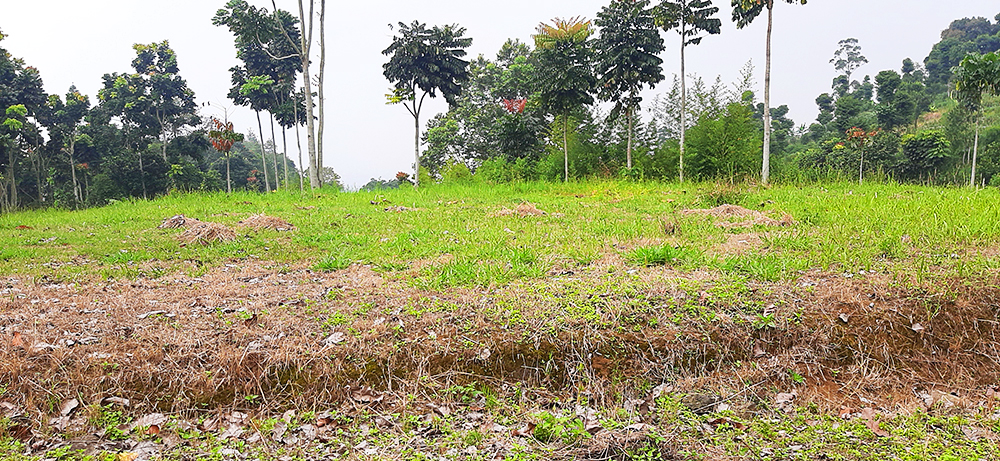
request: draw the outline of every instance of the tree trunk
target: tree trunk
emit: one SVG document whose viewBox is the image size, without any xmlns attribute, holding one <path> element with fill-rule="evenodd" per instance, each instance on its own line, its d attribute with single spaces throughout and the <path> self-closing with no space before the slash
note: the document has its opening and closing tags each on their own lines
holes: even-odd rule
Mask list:
<svg viewBox="0 0 1000 461">
<path fill-rule="evenodd" d="M 138 152 L 140 171 L 140 176 L 143 193 L 144 200 L 148 200 L 148 196 L 146 184 L 145 179 L 144 169 L 144 165 L 141 152 Z"/>
<path fill-rule="evenodd" d="M 274 170 L 274 174 L 273 176 L 275 183 L 275 190 L 278 190 L 280 187 L 280 183 L 278 179 L 278 170 L 277 159 L 276 144 L 274 126 L 274 114 L 269 112 L 270 116 L 270 124 L 272 139 L 272 154 L 273 152 L 272 162 Z"/>
<path fill-rule="evenodd" d="M 225 152 L 226 163 L 227 193 L 230 194 L 232 193 L 231 172 L 230 164 L 231 154 L 230 152 Z"/>
<path fill-rule="evenodd" d="M 632 168 L 632 147 L 633 129 L 632 108 L 628 109 L 626 114 L 627 118 L 627 167 L 630 171 Z"/>
<path fill-rule="evenodd" d="M 862 150 L 860 159 L 859 172 L 859 185 L 861 185 L 863 180 L 863 173 L 864 155 L 864 151 Z"/>
<path fill-rule="evenodd" d="M 415 94 L 414 96 L 414 109 L 413 113 L 415 122 L 415 131 L 414 140 L 415 144 L 414 148 L 415 152 L 415 158 L 413 182 L 415 187 L 419 187 L 420 156 L 419 145 L 420 126 L 419 121 L 420 112 L 416 105 Z"/>
<path fill-rule="evenodd" d="M 322 187 L 323 156 L 323 138 L 325 122 L 325 116 L 324 109 L 325 105 L 324 90 L 325 64 L 325 6 L 326 0 L 321 0 L 320 3 L 320 54 L 319 73 L 317 82 L 318 88 L 318 100 L 319 105 L 318 110 L 317 145 L 317 170 L 319 174 L 320 183 Z"/>
<path fill-rule="evenodd" d="M 686 23 L 686 18 L 681 18 L 681 39 L 680 56 L 681 60 L 680 69 L 681 106 L 680 113 L 680 133 L 679 156 L 679 180 L 682 184 L 684 180 L 684 164 L 685 144 L 686 122 L 686 96 L 685 63 L 685 54 L 684 56 L 686 41 L 685 31 Z"/>
<path fill-rule="evenodd" d="M 306 171 L 303 162 L 301 142 L 300 135 L 298 114 L 297 110 L 298 106 L 293 93 L 293 117 L 294 115 L 296 141 L 298 150 L 298 162 L 300 185 L 300 193 L 304 193 L 304 174 Z M 312 188 L 312 184 L 310 184 L 311 190 Z"/>
<path fill-rule="evenodd" d="M 307 147 L 310 163 L 309 174 L 311 187 L 315 189 L 321 187 L 318 167 L 320 162 L 318 162 L 315 135 L 315 128 L 313 119 L 314 105 L 309 67 L 309 56 L 311 47 L 312 31 L 312 23 L 314 3 L 310 0 L 310 10 L 308 32 L 306 28 L 306 20 L 302 0 L 298 0 L 300 24 L 300 47 L 299 51 L 302 62 L 302 72 L 304 88 L 304 94 L 306 102 Z"/>
<path fill-rule="evenodd" d="M 767 6 L 768 12 L 768 20 L 766 40 L 766 56 L 765 73 L 764 92 L 763 129 L 763 142 L 762 173 L 761 180 L 762 184 L 767 184 L 769 180 L 770 154 L 770 126 L 771 122 L 769 101 L 770 93 L 771 46 L 772 25 L 773 13 L 773 0 L 768 0 Z"/>
<path fill-rule="evenodd" d="M 78 209 L 81 198 L 76 171 L 74 156 L 75 148 L 75 139 L 77 135 L 77 128 L 74 126 L 70 141 L 69 152 L 69 163 L 71 171 L 72 183 L 75 203 L 74 204 L 74 209 Z"/>
<path fill-rule="evenodd" d="M 971 175 L 970 180 L 970 187 L 975 187 L 976 168 L 979 133 L 979 116 L 977 115 L 975 126 L 974 144 L 973 148 L 972 163 Z"/>
<path fill-rule="evenodd" d="M 283 168 L 285 187 L 286 191 L 288 191 L 290 187 L 288 179 L 288 168 L 287 145 L 287 137 L 286 133 L 287 129 L 282 125 L 283 152 Z"/>
<path fill-rule="evenodd" d="M 8 161 L 11 190 L 10 197 L 10 209 L 12 210 L 16 209 L 18 205 L 17 186 L 15 174 L 15 165 L 14 163 L 15 159 L 14 154 L 15 146 L 12 146 L 8 151 Z"/>
<path fill-rule="evenodd" d="M 564 123 L 563 139 L 564 157 L 564 182 L 568 182 L 568 176 L 569 172 L 568 167 L 568 113 L 563 113 Z"/>
<path fill-rule="evenodd" d="M 265 183 L 265 191 L 270 191 L 270 187 L 266 170 L 267 168 L 265 153 L 265 148 L 263 142 L 263 135 L 262 126 L 260 118 L 260 111 L 256 110 L 256 115 L 258 123 L 259 132 L 259 143 L 261 151 L 262 165 L 262 174 L 264 175 Z"/>
</svg>

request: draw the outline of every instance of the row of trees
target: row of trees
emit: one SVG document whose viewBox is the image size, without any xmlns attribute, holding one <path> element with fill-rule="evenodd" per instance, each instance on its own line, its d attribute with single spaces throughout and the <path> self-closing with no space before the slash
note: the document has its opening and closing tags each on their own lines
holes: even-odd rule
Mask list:
<svg viewBox="0 0 1000 461">
<path fill-rule="evenodd" d="M 650 2 L 614 0 L 600 11 L 593 22 L 575 18 L 540 24 L 534 37 L 534 46 L 509 40 L 492 60 L 480 56 L 467 63 L 462 59 L 470 42 L 459 25 L 429 28 L 421 23 L 401 24 L 391 46 L 383 52 L 391 57 L 383 72 L 394 85 L 389 102 L 406 104 L 415 120 L 416 171 L 425 166 L 424 178 L 465 177 L 462 168 L 501 178 L 556 178 L 564 179 L 591 174 L 613 174 L 670 179 L 750 176 L 755 169 L 766 182 L 774 169 L 783 176 L 799 178 L 833 174 L 840 175 L 878 173 L 904 179 L 941 181 L 975 177 L 976 131 L 969 114 L 976 111 L 960 90 L 961 73 L 949 72 L 946 85 L 937 84 L 928 69 L 939 60 L 941 44 L 936 45 L 922 66 L 906 58 L 900 71 L 887 70 L 856 80 L 854 73 L 868 62 L 857 39 L 843 39 L 830 62 L 838 73 L 829 92 L 818 96 L 819 117 L 810 126 L 798 126 L 787 117 L 788 106 L 769 107 L 769 36 L 762 103 L 755 98 L 752 66 L 748 65 L 741 79 L 730 86 L 704 83 L 699 77 L 689 89 L 686 70 L 674 79 L 673 89 L 659 95 L 648 109 L 651 120 L 642 120 L 640 91 L 664 80 L 659 53 L 666 47 L 659 32 L 674 30 L 680 35 L 681 70 L 686 46 L 720 30 L 721 21 L 713 17 L 719 10 L 706 0 Z M 1000 27 L 980 18 L 958 20 L 942 34 L 942 42 L 956 40 L 957 30 L 970 29 L 961 36 L 988 52 Z M 769 29 L 775 1 L 733 1 L 733 20 L 741 28 L 768 12 Z M 440 91 L 449 102 L 449 112 L 432 117 L 420 137 L 419 103 Z M 609 114 L 592 105 L 596 100 L 609 101 Z M 992 99 L 989 90 L 982 92 L 987 107 Z M 992 132 L 987 130 L 987 146 L 993 146 Z M 938 116 L 920 117 L 932 109 Z M 756 155 L 746 153 L 756 145 Z"/>
<path fill-rule="evenodd" d="M 135 54 L 130 71 L 105 74 L 94 106 L 89 98 L 72 86 L 64 96 L 45 94 L 39 71 L 0 48 L 0 210 L 57 205 L 76 208 L 129 197 L 150 197 L 173 190 L 226 189 L 274 190 L 280 187 L 305 189 L 305 177 L 313 189 L 327 182 L 336 183 L 338 178 L 322 161 L 325 0 L 310 0 L 307 16 L 302 0 L 298 1 L 298 17 L 280 9 L 255 8 L 243 0 L 231 0 L 211 19 L 215 25 L 228 27 L 234 36 L 240 65 L 231 69 L 232 86 L 228 97 L 239 106 L 248 106 L 257 113 L 257 135 L 245 141 L 228 120 L 228 109 L 196 104 L 194 93 L 180 74 L 177 55 L 167 41 L 133 45 Z M 318 20 L 320 55 L 318 75 L 310 73 L 314 23 Z M 302 172 L 288 156 L 288 129 L 294 130 Z M 302 161 L 302 147 L 298 127 L 305 125 L 308 163 Z M 271 140 L 265 140 L 261 113 L 269 115 Z M 203 119 L 199 111 L 220 111 L 219 118 Z M 281 130 L 280 148 L 275 129 L 276 121 Z M 295 84 L 301 75 L 301 86 Z"/>
<path fill-rule="evenodd" d="M 527 106 L 532 109 L 517 126 L 524 129 L 517 135 L 520 142 L 525 135 L 539 135 L 538 124 L 546 116 L 562 125 L 548 130 L 551 140 L 557 130 L 561 135 L 563 158 L 563 180 L 570 177 L 569 153 L 570 121 L 574 114 L 593 104 L 596 98 L 614 104 L 608 118 L 612 121 L 623 119 L 626 126 L 626 169 L 632 169 L 634 128 L 642 100 L 639 94 L 645 88 L 652 88 L 664 79 L 660 54 L 666 48 L 659 31 L 677 31 L 680 37 L 681 59 L 681 125 L 686 126 L 686 90 L 683 53 L 687 46 L 699 44 L 705 34 L 719 34 L 722 22 L 713 16 L 719 11 L 710 0 L 664 0 L 653 6 L 649 0 L 614 0 L 599 12 L 593 22 L 578 18 L 553 20 L 551 24 L 540 24 L 534 37 L 534 52 L 521 43 L 510 43 L 497 60 L 514 51 L 520 52 L 521 62 L 500 63 L 511 78 L 521 77 L 519 92 L 509 86 L 497 88 L 498 93 L 485 100 L 468 99 L 465 103 L 501 103 L 521 115 Z M 456 25 L 428 28 L 423 23 L 415 22 L 409 25 L 400 22 L 398 35 L 383 53 L 391 57 L 384 67 L 384 75 L 394 86 L 388 97 L 390 103 L 403 103 L 415 120 L 415 177 L 420 177 L 420 109 L 425 98 L 440 91 L 453 109 L 458 109 L 463 88 L 470 80 L 469 62 L 462 60 L 472 40 L 464 36 L 465 29 Z M 732 0 L 733 21 L 742 29 L 767 10 L 768 26 L 764 94 L 764 106 L 769 106 L 771 18 L 775 0 Z M 770 112 L 765 110 L 763 121 L 762 181 L 767 183 L 769 174 Z M 682 181 L 684 173 L 685 130 L 681 130 L 678 171 Z M 494 116 L 493 123 L 510 127 L 511 121 Z M 507 142 L 530 149 L 542 143 Z M 806 0 L 782 0 L 787 3 L 806 4 Z M 457 122 L 451 126 L 456 134 L 461 129 Z M 514 153 L 513 157 L 526 157 L 528 152 Z M 479 62 L 487 72 L 489 63 Z"/>
</svg>

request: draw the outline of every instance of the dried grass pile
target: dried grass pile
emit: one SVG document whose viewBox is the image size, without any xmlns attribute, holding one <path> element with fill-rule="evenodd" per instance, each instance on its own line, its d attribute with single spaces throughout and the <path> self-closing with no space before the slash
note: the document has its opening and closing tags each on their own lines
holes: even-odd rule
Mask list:
<svg viewBox="0 0 1000 461">
<path fill-rule="evenodd" d="M 192 227 L 202 224 L 203 222 L 193 218 L 189 218 L 181 214 L 180 214 L 167 218 L 165 218 L 161 224 L 156 228 L 161 229 L 170 229 Z"/>
<path fill-rule="evenodd" d="M 512 209 L 504 208 L 497 212 L 494 216 L 516 216 L 520 217 L 541 216 L 546 215 L 546 212 L 538 208 L 534 204 L 528 203 L 523 203 Z"/>
<path fill-rule="evenodd" d="M 235 240 L 236 236 L 235 232 L 226 226 L 218 223 L 206 222 L 201 222 L 196 225 L 189 227 L 176 238 L 187 244 L 195 243 L 208 244 L 216 242 L 226 242 Z"/>
<path fill-rule="evenodd" d="M 758 211 L 748 209 L 737 205 L 724 204 L 717 207 L 709 209 L 692 209 L 682 210 L 681 213 L 687 215 L 704 215 L 715 218 L 722 219 L 714 224 L 722 228 L 737 228 L 759 226 L 763 226 L 786 227 L 794 224 L 794 220 L 789 214 L 784 214 L 780 220 L 773 219 Z"/>
<path fill-rule="evenodd" d="M 262 214 L 258 214 L 241 221 L 238 224 L 242 227 L 251 229 L 255 231 L 259 231 L 263 229 L 267 229 L 279 231 L 290 231 L 295 230 L 295 226 L 280 218 L 275 217 Z"/>
</svg>

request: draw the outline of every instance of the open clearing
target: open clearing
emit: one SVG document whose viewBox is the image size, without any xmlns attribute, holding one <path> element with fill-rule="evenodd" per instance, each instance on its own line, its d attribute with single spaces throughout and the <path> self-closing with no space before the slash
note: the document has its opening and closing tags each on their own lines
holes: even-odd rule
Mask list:
<svg viewBox="0 0 1000 461">
<path fill-rule="evenodd" d="M 0 216 L 0 457 L 7 459 L 420 459 L 518 460 L 523 459 L 997 459 L 1000 295 L 996 272 L 1000 253 L 1000 192 L 890 185 L 779 186 L 763 189 L 711 184 L 675 185 L 596 183 L 453 187 L 302 197 L 295 195 L 181 195 L 78 212 L 27 212 Z"/>
</svg>

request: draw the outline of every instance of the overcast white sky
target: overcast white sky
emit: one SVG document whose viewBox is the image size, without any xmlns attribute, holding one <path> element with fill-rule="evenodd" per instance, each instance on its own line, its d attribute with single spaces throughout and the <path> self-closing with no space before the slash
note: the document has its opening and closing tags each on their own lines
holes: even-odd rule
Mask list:
<svg viewBox="0 0 1000 461">
<path fill-rule="evenodd" d="M 557 17 L 594 17 L 607 0 L 404 1 L 400 0 L 328 1 L 327 118 L 324 165 L 333 166 L 349 187 L 356 188 L 373 177 L 392 178 L 397 171 L 410 171 L 412 162 L 413 118 L 401 107 L 384 105 L 388 84 L 382 75 L 383 49 L 392 41 L 388 23 L 420 21 L 433 25 L 459 23 L 474 40 L 469 57 L 482 54 L 492 58 L 507 38 L 518 38 L 528 43 L 537 23 Z M 0 45 L 40 70 L 47 92 L 63 95 L 72 83 L 95 101 L 103 73 L 131 71 L 132 44 L 168 40 L 178 54 L 180 72 L 196 94 L 198 104 L 209 101 L 213 107 L 228 104 L 229 68 L 237 64 L 232 37 L 226 29 L 212 26 L 211 18 L 226 0 L 0 0 L 0 29 L 9 36 Z M 809 123 L 816 117 L 815 96 L 828 90 L 835 72 L 829 61 L 840 39 L 857 37 L 870 63 L 856 71 L 856 77 L 898 67 L 906 56 L 920 62 L 953 19 L 979 15 L 992 20 L 1000 11 L 997 0 L 812 0 L 806 5 L 776 4 L 773 37 L 772 106 L 787 104 L 795 124 Z M 765 17 L 743 30 L 736 30 L 730 19 L 729 1 L 715 1 L 723 21 L 723 34 L 706 38 L 700 46 L 687 49 L 687 70 L 712 80 L 718 74 L 728 83 L 738 79 L 740 68 L 752 58 L 759 88 L 763 82 Z M 679 72 L 677 34 L 664 35 L 668 49 L 663 55 L 666 75 Z M 241 132 L 257 128 L 251 110 L 237 107 L 232 118 Z M 440 99 L 431 104 L 423 119 L 447 108 Z M 276 0 L 279 8 L 298 11 L 293 0 Z M 270 1 L 249 0 L 251 4 L 270 7 Z M 204 115 L 221 115 L 208 110 Z"/>
</svg>

